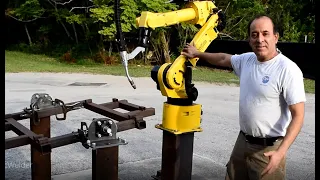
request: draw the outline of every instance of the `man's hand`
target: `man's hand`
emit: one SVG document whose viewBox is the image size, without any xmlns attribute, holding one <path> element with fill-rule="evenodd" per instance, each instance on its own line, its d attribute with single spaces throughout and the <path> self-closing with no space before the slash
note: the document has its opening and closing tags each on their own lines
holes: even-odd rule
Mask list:
<svg viewBox="0 0 320 180">
<path fill-rule="evenodd" d="M 188 42 L 184 47 L 184 48 L 181 53 L 183 55 L 187 56 L 187 57 L 192 59 L 193 58 L 197 57 L 199 53 L 199 52 L 194 46 L 189 44 Z"/>
<path fill-rule="evenodd" d="M 269 157 L 269 162 L 266 168 L 262 171 L 261 175 L 264 176 L 266 174 L 270 174 L 274 172 L 279 166 L 280 163 L 283 159 L 285 155 L 285 154 L 281 153 L 283 152 L 277 151 L 270 151 L 263 154 L 268 157 Z"/>
</svg>

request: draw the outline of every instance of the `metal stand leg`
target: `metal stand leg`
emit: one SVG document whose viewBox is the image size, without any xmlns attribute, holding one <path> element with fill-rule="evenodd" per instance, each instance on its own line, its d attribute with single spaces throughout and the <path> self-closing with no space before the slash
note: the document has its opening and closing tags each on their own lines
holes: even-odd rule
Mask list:
<svg viewBox="0 0 320 180">
<path fill-rule="evenodd" d="M 114 147 L 109 147 L 92 150 L 92 180 L 118 180 L 118 153 L 119 147 L 117 146 L 112 146 Z"/>
<path fill-rule="evenodd" d="M 176 135 L 166 131 L 163 131 L 163 139 L 162 154 L 162 158 L 161 171 L 158 171 L 155 179 L 162 180 L 191 180 L 192 172 L 193 148 L 194 136 L 194 132 Z"/>
<path fill-rule="evenodd" d="M 51 153 L 43 154 L 40 152 L 31 144 L 31 164 L 32 180 L 51 180 Z M 35 125 L 33 119 L 31 119 L 30 124 L 30 130 L 37 134 L 42 134 L 46 137 L 50 138 L 50 117 L 45 117 L 40 119 L 39 120 L 39 124 Z"/>
</svg>

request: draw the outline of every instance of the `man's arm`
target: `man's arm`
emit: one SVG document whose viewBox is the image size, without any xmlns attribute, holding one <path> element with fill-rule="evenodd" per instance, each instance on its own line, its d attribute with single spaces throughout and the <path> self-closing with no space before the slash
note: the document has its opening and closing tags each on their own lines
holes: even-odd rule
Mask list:
<svg viewBox="0 0 320 180">
<path fill-rule="evenodd" d="M 261 175 L 263 176 L 267 173 L 270 174 L 274 172 L 277 167 L 278 167 L 281 160 L 286 154 L 289 148 L 296 138 L 300 131 L 302 127 L 304 119 L 304 102 L 302 102 L 289 106 L 292 116 L 292 120 L 289 125 L 287 129 L 287 132 L 277 151 L 272 151 L 264 153 L 265 156 L 269 156 L 270 160 L 266 168 L 262 171 Z"/>
<path fill-rule="evenodd" d="M 295 140 L 301 129 L 303 125 L 304 119 L 305 105 L 304 101 L 293 105 L 290 105 L 289 108 L 292 116 L 292 120 L 289 125 L 287 129 L 287 132 L 281 144 L 278 149 L 278 151 L 284 154 L 286 154 L 288 150 L 291 145 Z"/>
<path fill-rule="evenodd" d="M 189 44 L 187 44 L 181 53 L 189 58 L 193 58 L 197 57 L 200 59 L 204 60 L 213 65 L 224 67 L 228 67 L 232 68 L 231 61 L 231 57 L 232 55 L 224 53 L 212 53 L 202 52 L 198 51 L 195 47 Z"/>
</svg>

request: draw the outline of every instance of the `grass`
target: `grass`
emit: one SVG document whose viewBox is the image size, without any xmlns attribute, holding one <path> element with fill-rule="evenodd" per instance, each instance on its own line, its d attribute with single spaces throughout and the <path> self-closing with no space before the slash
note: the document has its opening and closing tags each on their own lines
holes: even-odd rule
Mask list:
<svg viewBox="0 0 320 180">
<path fill-rule="evenodd" d="M 60 72 L 81 73 L 104 74 L 122 76 L 126 76 L 122 65 L 105 65 L 93 63 L 90 63 L 90 61 L 83 60 L 76 64 L 70 64 L 59 62 L 58 59 L 42 55 L 29 54 L 15 51 L 5 51 L 5 66 L 6 72 L 16 73 L 21 72 Z M 239 81 L 238 77 L 231 72 L 223 70 L 201 67 L 196 67 L 193 71 L 193 81 L 202 81 L 211 83 L 228 84 L 234 84 L 238 85 Z M 145 65 L 129 64 L 129 72 L 132 77 L 150 77 L 150 70 L 154 67 Z M 315 80 L 305 79 L 305 89 L 307 93 L 315 93 Z"/>
</svg>

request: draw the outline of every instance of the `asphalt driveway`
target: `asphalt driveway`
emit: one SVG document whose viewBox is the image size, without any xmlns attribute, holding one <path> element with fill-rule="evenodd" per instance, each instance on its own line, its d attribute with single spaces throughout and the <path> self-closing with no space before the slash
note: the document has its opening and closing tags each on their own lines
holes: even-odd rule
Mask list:
<svg viewBox="0 0 320 180">
<path fill-rule="evenodd" d="M 62 99 L 64 103 L 87 99 L 91 99 L 96 103 L 110 102 L 112 98 L 125 99 L 132 103 L 147 107 L 155 108 L 156 114 L 145 119 L 147 123 L 147 128 L 142 130 L 134 129 L 118 133 L 118 135 L 127 140 L 128 144 L 119 147 L 119 177 L 123 180 L 148 180 L 160 170 L 161 164 L 162 130 L 154 128 L 156 124 L 161 123 L 162 113 L 162 103 L 166 100 L 156 88 L 156 84 L 149 78 L 134 78 L 137 88 L 133 89 L 125 77 L 104 75 L 49 73 L 5 73 L 5 114 L 17 112 L 30 105 L 31 96 L 35 93 L 47 93 L 53 98 Z M 224 179 L 225 165 L 228 159 L 239 131 L 238 118 L 238 109 L 239 87 L 217 85 L 199 82 L 194 82 L 200 94 L 196 103 L 202 104 L 203 109 L 202 124 L 203 132 L 195 133 L 193 164 L 193 180 L 216 179 Z M 287 167 L 287 180 L 315 180 L 315 95 L 307 94 L 306 112 L 305 123 L 299 136 L 288 152 Z M 52 176 L 54 180 L 69 179 L 91 179 L 91 150 L 85 148 L 79 143 L 52 149 Z M 5 150 L 5 179 L 31 179 L 30 160 L 30 145 Z M 103 117 L 99 115 L 84 109 L 68 112 L 66 121 L 58 121 L 52 116 L 51 123 L 51 137 L 73 132 L 80 128 L 80 122 L 90 123 L 93 118 Z M 17 136 L 11 132 L 5 132 L 5 138 Z M 22 124 L 29 127 L 29 120 L 21 120 Z"/>
</svg>

